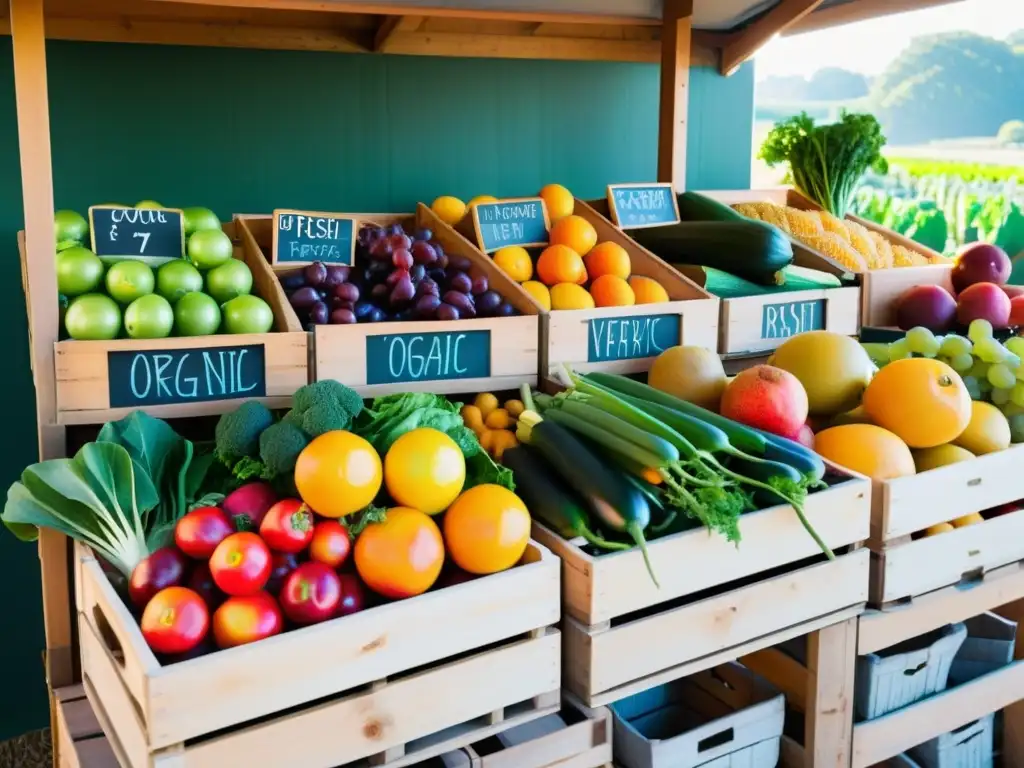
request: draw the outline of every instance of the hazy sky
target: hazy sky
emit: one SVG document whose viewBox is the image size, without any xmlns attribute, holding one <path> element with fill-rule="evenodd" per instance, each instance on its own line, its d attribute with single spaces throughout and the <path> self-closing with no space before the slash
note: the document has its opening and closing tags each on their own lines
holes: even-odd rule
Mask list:
<svg viewBox="0 0 1024 768">
<path fill-rule="evenodd" d="M 807 34 L 775 39 L 756 55 L 756 73 L 758 80 L 773 75 L 808 74 L 823 66 L 834 66 L 869 74 L 877 74 L 908 45 L 911 38 L 919 35 L 958 30 L 966 30 L 1002 39 L 1017 29 L 1024 28 L 1024 0 L 965 0 L 953 4 L 846 25 Z"/>
</svg>

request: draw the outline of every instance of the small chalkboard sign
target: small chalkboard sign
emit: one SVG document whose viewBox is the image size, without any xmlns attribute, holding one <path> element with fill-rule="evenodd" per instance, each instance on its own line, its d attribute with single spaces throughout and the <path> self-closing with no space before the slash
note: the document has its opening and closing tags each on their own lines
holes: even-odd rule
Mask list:
<svg viewBox="0 0 1024 768">
<path fill-rule="evenodd" d="M 679 315 L 669 314 L 596 318 L 589 321 L 588 362 L 600 362 L 639 359 L 657 356 L 666 349 L 680 344 L 681 332 L 681 320 Z"/>
<path fill-rule="evenodd" d="M 496 202 L 475 204 L 472 209 L 474 229 L 479 247 L 486 253 L 491 253 L 507 246 L 535 247 L 546 246 L 549 240 L 550 221 L 544 200 L 539 197 L 501 200 Z"/>
<path fill-rule="evenodd" d="M 775 339 L 786 339 L 807 331 L 825 329 L 825 299 L 819 299 L 763 305 L 761 338 L 766 340 Z"/>
<path fill-rule="evenodd" d="M 148 406 L 261 397 L 266 396 L 265 351 L 263 345 L 240 346 L 108 352 L 108 387 L 110 408 Z"/>
<path fill-rule="evenodd" d="M 301 266 L 317 261 L 329 264 L 354 266 L 357 226 L 357 220 L 350 216 L 341 214 L 287 210 L 274 210 L 273 215 L 273 239 L 270 263 L 277 265 Z"/>
<path fill-rule="evenodd" d="M 366 359 L 367 381 L 368 385 L 441 380 L 486 378 L 490 376 L 491 362 L 491 339 L 489 330 L 371 335 L 366 337 Z"/>
<path fill-rule="evenodd" d="M 678 203 L 673 187 L 670 183 L 651 183 L 649 184 L 625 184 L 609 185 L 607 189 L 608 204 L 613 222 L 621 229 L 636 229 L 680 223 Z"/>
<path fill-rule="evenodd" d="M 104 205 L 90 207 L 88 211 L 92 250 L 102 259 L 109 261 L 125 259 L 138 259 L 153 265 L 184 257 L 185 252 L 184 215 L 180 209 L 160 208 L 140 208 Z"/>
</svg>

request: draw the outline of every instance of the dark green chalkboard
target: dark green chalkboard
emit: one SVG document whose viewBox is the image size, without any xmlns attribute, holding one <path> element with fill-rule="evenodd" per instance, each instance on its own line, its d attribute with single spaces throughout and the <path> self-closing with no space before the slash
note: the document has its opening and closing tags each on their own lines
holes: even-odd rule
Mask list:
<svg viewBox="0 0 1024 768">
<path fill-rule="evenodd" d="M 306 264 L 316 261 L 353 266 L 355 257 L 356 221 L 345 215 L 285 210 L 275 210 L 273 217 L 272 263 Z"/>
<path fill-rule="evenodd" d="M 785 339 L 807 331 L 825 329 L 825 299 L 817 300 L 797 301 L 764 305 L 762 313 L 761 339 Z"/>
<path fill-rule="evenodd" d="M 533 247 L 547 245 L 549 238 L 549 221 L 545 203 L 540 197 L 506 200 L 490 203 L 481 203 L 473 206 L 473 220 L 478 243 L 485 253 L 490 253 L 509 246 Z"/>
<path fill-rule="evenodd" d="M 367 381 L 368 385 L 443 380 L 485 378 L 490 376 L 491 362 L 491 332 L 487 330 L 469 331 L 445 331 L 433 333 L 385 334 L 367 336 L 366 342 Z"/>
<path fill-rule="evenodd" d="M 129 257 L 157 261 L 181 258 L 184 254 L 184 219 L 182 210 L 105 206 L 94 206 L 89 208 L 90 232 L 92 240 L 92 249 L 99 257 Z"/>
<path fill-rule="evenodd" d="M 264 345 L 134 351 L 112 351 L 108 353 L 108 382 L 110 406 L 114 408 L 146 406 L 231 399 L 262 397 L 266 395 L 265 362 Z"/>
<path fill-rule="evenodd" d="M 590 321 L 588 332 L 588 362 L 599 362 L 645 358 L 656 356 L 666 349 L 680 343 L 681 317 L 673 314 L 599 318 Z"/>
</svg>

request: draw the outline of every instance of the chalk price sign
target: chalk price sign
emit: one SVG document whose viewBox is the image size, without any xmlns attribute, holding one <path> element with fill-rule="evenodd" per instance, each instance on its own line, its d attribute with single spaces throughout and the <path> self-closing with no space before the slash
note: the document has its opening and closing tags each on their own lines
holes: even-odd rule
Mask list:
<svg viewBox="0 0 1024 768">
<path fill-rule="evenodd" d="M 503 200 L 490 203 L 481 203 L 473 206 L 473 224 L 478 243 L 485 253 L 490 253 L 508 246 L 539 247 L 548 245 L 550 223 L 544 200 L 540 197 Z"/>
<path fill-rule="evenodd" d="M 152 264 L 182 258 L 185 252 L 184 215 L 180 209 L 160 208 L 141 208 L 110 206 L 91 206 L 88 211 L 92 250 L 100 257 L 112 260 L 129 258 L 140 259 Z"/>
<path fill-rule="evenodd" d="M 439 380 L 486 378 L 490 376 L 491 362 L 491 339 L 489 330 L 449 332 L 371 335 L 366 337 L 367 381 L 369 385 Z"/>
<path fill-rule="evenodd" d="M 671 183 L 653 183 L 651 184 L 631 184 L 609 185 L 607 189 L 607 197 L 612 220 L 620 229 L 633 229 L 674 224 L 680 221 L 678 202 Z"/>
<path fill-rule="evenodd" d="M 357 222 L 353 217 L 338 214 L 282 210 L 275 210 L 273 214 L 273 238 L 271 258 L 271 264 L 305 265 L 316 261 L 350 266 L 354 266 Z"/>
<path fill-rule="evenodd" d="M 589 321 L 588 362 L 600 362 L 639 359 L 657 356 L 666 349 L 680 344 L 681 317 L 672 313 L 659 315 L 597 318 Z"/>
<path fill-rule="evenodd" d="M 761 338 L 766 340 L 775 339 L 786 339 L 807 331 L 825 329 L 825 299 L 763 305 L 762 317 Z"/>
<path fill-rule="evenodd" d="M 265 355 L 263 344 L 225 347 L 108 352 L 108 380 L 110 408 L 135 407 L 261 397 L 266 396 Z"/>
</svg>

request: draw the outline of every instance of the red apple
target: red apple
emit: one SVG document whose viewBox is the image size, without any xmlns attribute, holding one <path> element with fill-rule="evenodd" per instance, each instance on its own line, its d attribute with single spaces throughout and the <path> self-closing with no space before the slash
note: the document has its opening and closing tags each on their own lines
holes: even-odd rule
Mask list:
<svg viewBox="0 0 1024 768">
<path fill-rule="evenodd" d="M 723 393 L 720 409 L 721 415 L 747 425 L 786 437 L 794 436 L 806 423 L 808 414 L 808 399 L 803 384 L 792 374 L 777 367 L 766 365 L 758 365 L 743 371 L 734 378 Z"/>
<path fill-rule="evenodd" d="M 1024 326 L 1024 295 L 1013 297 L 1010 301 L 1010 313 L 1008 321 L 1008 325 L 1012 327 L 1019 327 Z"/>
<path fill-rule="evenodd" d="M 986 243 L 970 243 L 959 252 L 951 274 L 952 285 L 958 294 L 969 286 L 980 283 L 994 283 L 998 285 L 1006 284 L 1011 272 L 1011 261 L 1005 252 L 997 246 Z"/>
<path fill-rule="evenodd" d="M 1009 320 L 1011 308 L 1011 302 L 1009 298 L 999 285 L 989 282 L 971 284 L 958 295 L 957 304 L 957 317 L 960 324 L 966 326 L 976 319 L 984 319 L 989 321 L 994 328 L 1005 328 Z"/>
<path fill-rule="evenodd" d="M 948 331 L 955 321 L 957 309 L 955 298 L 941 285 L 916 285 L 906 290 L 897 301 L 896 309 L 897 325 L 902 331 L 921 326 L 935 332 L 942 333 Z"/>
</svg>

